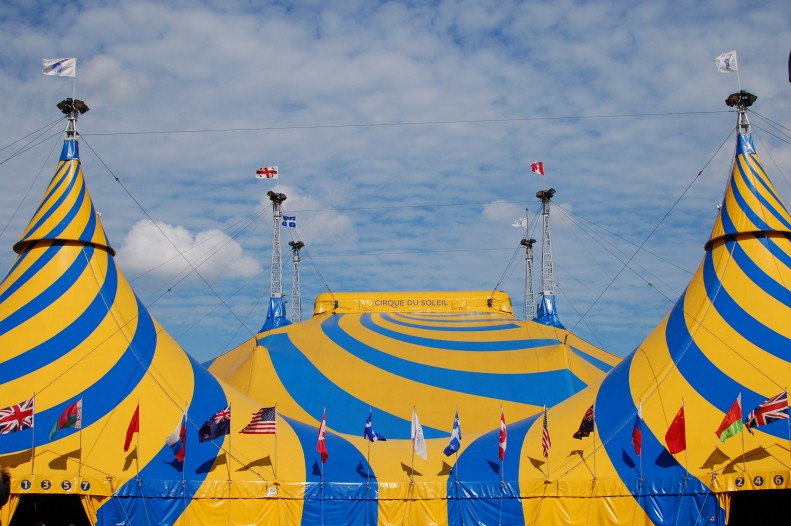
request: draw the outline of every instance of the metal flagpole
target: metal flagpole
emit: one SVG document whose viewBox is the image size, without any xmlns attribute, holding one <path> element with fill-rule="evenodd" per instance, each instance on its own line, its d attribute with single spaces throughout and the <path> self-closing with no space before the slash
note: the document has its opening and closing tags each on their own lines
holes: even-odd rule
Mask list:
<svg viewBox="0 0 791 526">
<path fill-rule="evenodd" d="M 642 400 L 640 400 L 639 416 L 640 420 L 640 453 L 639 458 L 640 462 L 640 466 L 639 481 L 640 485 L 642 487 L 644 470 L 643 469 L 643 456 L 642 429 L 644 425 L 642 411 Z"/>
<path fill-rule="evenodd" d="M 275 455 L 274 466 L 273 470 L 275 479 L 277 480 L 277 476 L 278 444 L 277 421 L 277 401 L 275 407 L 275 413 L 274 417 L 275 421 Z"/>
<path fill-rule="evenodd" d="M 32 398 L 33 402 L 31 421 L 31 474 L 32 476 L 34 473 L 35 451 L 35 391 Z"/>
<path fill-rule="evenodd" d="M 686 425 L 684 425 L 684 434 L 685 456 L 685 479 L 688 478 L 689 474 L 688 467 L 688 449 L 686 446 Z M 682 395 L 682 403 L 681 407 L 682 409 L 682 413 L 684 410 L 684 400 Z M 686 416 L 684 412 L 684 422 Z"/>
<path fill-rule="evenodd" d="M 789 419 L 787 414 L 787 418 L 786 418 L 788 426 L 789 446 L 790 446 L 789 451 L 790 455 L 791 453 L 791 419 Z M 787 388 L 784 387 L 784 392 L 786 396 L 786 401 L 787 399 L 788 394 Z M 788 411 L 787 407 L 785 411 Z"/>
<path fill-rule="evenodd" d="M 743 464 L 743 470 L 746 475 L 746 459 L 745 450 L 744 433 L 743 431 L 744 427 L 742 424 L 741 433 L 742 450 Z M 741 393 L 739 393 L 738 400 L 740 407 L 740 421 L 743 417 L 743 410 L 741 397 Z"/>
<path fill-rule="evenodd" d="M 229 432 L 227 458 L 227 469 L 229 484 L 231 480 L 231 468 L 230 464 L 232 459 L 232 434 L 231 430 L 232 424 L 232 412 L 231 405 L 229 402 Z"/>
<path fill-rule="evenodd" d="M 415 443 L 416 437 L 412 435 L 412 451 L 410 473 L 410 485 L 414 485 L 414 467 L 415 447 Z M 416 406 L 413 405 L 412 427 L 414 427 L 415 416 L 416 412 Z M 417 434 L 413 430 L 412 434 L 414 435 Z"/>
<path fill-rule="evenodd" d="M 593 425 L 592 431 L 593 433 L 593 449 L 594 477 L 594 482 L 597 478 L 596 457 L 596 418 L 595 403 L 595 399 L 594 401 L 592 413 Z"/>
<path fill-rule="evenodd" d="M 82 398 L 80 401 L 80 416 L 79 439 L 79 452 L 78 471 L 77 476 L 80 477 L 81 475 L 82 453 L 82 408 Z"/>
</svg>

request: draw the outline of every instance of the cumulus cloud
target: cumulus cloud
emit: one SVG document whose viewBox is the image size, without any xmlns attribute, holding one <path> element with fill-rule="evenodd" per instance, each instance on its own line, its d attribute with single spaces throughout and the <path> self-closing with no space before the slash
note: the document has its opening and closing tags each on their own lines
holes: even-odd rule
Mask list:
<svg viewBox="0 0 791 526">
<path fill-rule="evenodd" d="M 122 267 L 131 273 L 151 273 L 158 276 L 174 277 L 196 269 L 204 277 L 214 279 L 220 276 L 226 279 L 252 277 L 260 272 L 260 266 L 255 259 L 246 254 L 239 243 L 220 230 L 212 229 L 192 233 L 182 226 L 156 223 L 146 219 L 135 223 L 124 239 L 118 254 Z"/>
</svg>

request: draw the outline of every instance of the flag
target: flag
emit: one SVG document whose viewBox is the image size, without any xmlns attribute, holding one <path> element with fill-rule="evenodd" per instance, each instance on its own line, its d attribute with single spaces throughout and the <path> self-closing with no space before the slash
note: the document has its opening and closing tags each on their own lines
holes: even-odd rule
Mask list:
<svg viewBox="0 0 791 526">
<path fill-rule="evenodd" d="M 386 441 L 387 439 L 383 436 L 373 430 L 372 425 L 372 410 L 371 410 L 365 424 L 363 437 L 368 439 L 370 442 L 381 441 Z"/>
<path fill-rule="evenodd" d="M 501 408 L 500 428 L 499 433 L 499 457 L 501 461 L 504 461 L 505 453 L 507 446 L 507 431 L 506 424 L 502 407 Z"/>
<path fill-rule="evenodd" d="M 180 462 L 183 462 L 185 457 L 186 443 L 186 414 L 184 414 L 177 428 L 166 439 L 166 444 L 171 447 L 176 459 Z"/>
<path fill-rule="evenodd" d="M 82 425 L 82 398 L 67 407 L 60 416 L 52 428 L 49 434 L 49 441 L 53 440 L 58 431 L 64 428 L 68 428 L 81 429 Z"/>
<path fill-rule="evenodd" d="M 199 430 L 198 435 L 199 442 L 203 443 L 207 441 L 214 440 L 224 435 L 230 434 L 231 416 L 231 408 L 228 406 L 215 414 L 204 423 Z"/>
<path fill-rule="evenodd" d="M 20 403 L 1 409 L 0 410 L 0 434 L 6 434 L 24 430 L 33 427 L 34 409 L 34 398 L 32 397 Z"/>
<path fill-rule="evenodd" d="M 675 454 L 685 450 L 686 446 L 685 416 L 683 403 L 683 401 L 681 407 L 672 422 L 665 435 L 665 440 L 668 450 L 671 454 Z"/>
<path fill-rule="evenodd" d="M 736 72 L 738 71 L 736 51 L 735 50 L 729 52 L 723 53 L 716 57 L 714 61 L 716 66 L 719 71 L 723 73 Z"/>
<path fill-rule="evenodd" d="M 55 58 L 53 59 L 43 59 L 43 64 L 42 71 L 45 75 L 52 76 L 62 76 L 75 78 L 76 76 L 77 58 Z"/>
<path fill-rule="evenodd" d="M 545 175 L 544 168 L 544 163 L 540 161 L 539 162 L 535 162 L 531 163 L 531 169 L 533 173 L 536 173 L 540 175 Z"/>
<path fill-rule="evenodd" d="M 129 450 L 134 433 L 139 433 L 139 403 L 132 417 L 127 429 L 126 436 L 124 444 L 124 452 L 127 452 Z"/>
<path fill-rule="evenodd" d="M 413 406 L 413 411 L 411 427 L 411 440 L 412 438 L 414 452 L 419 456 L 425 460 L 427 460 L 427 449 L 423 431 L 414 407 Z"/>
<path fill-rule="evenodd" d="M 460 423 L 458 415 L 458 411 L 457 410 L 454 419 L 453 427 L 449 444 L 443 451 L 446 456 L 450 456 L 460 450 L 460 441 L 462 437 L 460 427 Z"/>
<path fill-rule="evenodd" d="M 316 451 L 320 452 L 321 459 L 322 463 L 326 463 L 328 456 L 328 451 L 326 445 L 326 410 L 325 410 L 322 418 L 318 432 L 318 438 L 316 447 Z"/>
<path fill-rule="evenodd" d="M 256 170 L 256 178 L 261 179 L 278 179 L 279 170 L 278 172 L 278 166 L 268 166 L 266 167 L 261 167 Z"/>
<path fill-rule="evenodd" d="M 587 437 L 593 432 L 594 428 L 594 407 L 592 404 L 586 411 L 578 429 L 573 435 L 573 438 L 581 440 L 582 438 Z"/>
<path fill-rule="evenodd" d="M 284 215 L 282 221 L 282 226 L 286 226 L 292 228 L 296 228 L 297 226 L 297 220 L 296 216 L 292 216 Z"/>
<path fill-rule="evenodd" d="M 251 420 L 240 432 L 246 434 L 276 434 L 276 407 L 263 407 L 253 414 Z"/>
<path fill-rule="evenodd" d="M 547 459 L 549 455 L 549 451 L 551 447 L 551 443 L 550 436 L 548 430 L 548 426 L 547 409 L 544 405 L 543 425 L 542 440 L 542 444 L 543 456 Z"/>
<path fill-rule="evenodd" d="M 741 392 L 728 411 L 719 427 L 715 433 L 723 443 L 726 439 L 737 434 L 743 430 L 741 399 Z"/>
<path fill-rule="evenodd" d="M 752 435 L 752 428 L 762 426 L 778 420 L 785 420 L 789 419 L 789 412 L 787 391 L 784 391 L 779 394 L 761 403 L 760 405 L 750 412 L 744 423 L 745 426 Z"/>
<path fill-rule="evenodd" d="M 642 403 L 640 402 L 639 408 L 636 416 L 632 433 L 632 442 L 637 456 L 641 456 L 642 446 Z"/>
<path fill-rule="evenodd" d="M 518 228 L 526 228 L 528 225 L 528 220 L 525 216 L 525 218 L 519 218 L 515 220 L 512 222 L 512 226 Z"/>
</svg>

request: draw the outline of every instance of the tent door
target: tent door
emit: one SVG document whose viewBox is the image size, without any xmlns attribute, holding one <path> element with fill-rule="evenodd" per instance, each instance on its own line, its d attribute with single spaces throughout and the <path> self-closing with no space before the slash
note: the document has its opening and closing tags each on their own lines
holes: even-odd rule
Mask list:
<svg viewBox="0 0 791 526">
<path fill-rule="evenodd" d="M 728 526 L 755 526 L 759 524 L 769 526 L 789 524 L 789 517 L 788 504 L 791 500 L 791 490 L 750 490 L 748 491 L 738 491 L 731 493 L 731 505 Z"/>
<path fill-rule="evenodd" d="M 53 525 L 59 525 L 90 526 L 90 522 L 81 504 L 79 495 L 56 495 L 34 494 L 23 494 L 11 520 L 10 526 L 29 526 L 41 522 L 48 526 Z"/>
</svg>

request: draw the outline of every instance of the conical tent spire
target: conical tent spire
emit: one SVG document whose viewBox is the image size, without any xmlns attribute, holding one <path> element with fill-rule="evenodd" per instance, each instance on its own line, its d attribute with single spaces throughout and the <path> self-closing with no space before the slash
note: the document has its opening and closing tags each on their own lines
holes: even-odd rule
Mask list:
<svg viewBox="0 0 791 526">
<path fill-rule="evenodd" d="M 32 245 L 39 242 L 79 243 L 89 245 L 106 250 L 114 255 L 114 251 L 111 247 L 93 204 L 84 180 L 79 154 L 78 134 L 76 128 L 76 124 L 78 112 L 72 104 L 62 110 L 68 115 L 68 122 L 58 167 L 32 219 L 13 249 L 20 254 Z"/>
<path fill-rule="evenodd" d="M 713 243 L 725 237 L 742 234 L 773 233 L 791 234 L 791 217 L 783 204 L 772 183 L 767 176 L 755 150 L 745 109 L 756 99 L 746 92 L 730 95 L 739 115 L 739 136 L 737 142 L 731 177 L 726 189 L 719 213 L 706 248 L 710 248 Z"/>
</svg>

